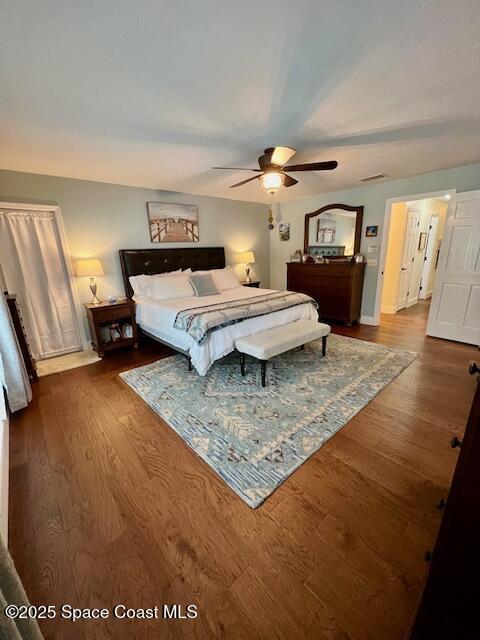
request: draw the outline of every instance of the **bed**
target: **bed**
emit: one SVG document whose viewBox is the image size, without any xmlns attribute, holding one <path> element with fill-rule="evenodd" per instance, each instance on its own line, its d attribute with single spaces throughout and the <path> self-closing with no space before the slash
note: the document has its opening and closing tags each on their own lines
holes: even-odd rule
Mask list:
<svg viewBox="0 0 480 640">
<path fill-rule="evenodd" d="M 136 308 L 136 319 L 140 332 L 158 341 L 187 356 L 199 374 L 203 376 L 214 362 L 233 351 L 237 339 L 301 319 L 318 320 L 318 313 L 313 303 L 299 301 L 293 306 L 270 312 L 266 312 L 256 317 L 241 318 L 233 323 L 213 331 L 201 341 L 197 340 L 186 331 L 174 326 L 180 314 L 195 311 L 202 312 L 203 309 L 224 303 L 228 306 L 254 304 L 263 297 L 270 298 L 281 297 L 282 293 L 269 289 L 259 289 L 244 287 L 240 285 L 222 292 L 218 295 L 201 297 L 191 296 L 180 298 L 158 300 L 150 297 L 143 298 L 135 296 Z M 125 292 L 128 298 L 134 297 L 129 277 L 139 275 L 153 275 L 177 270 L 190 268 L 194 271 L 205 271 L 213 269 L 223 269 L 225 265 L 225 255 L 223 247 L 204 248 L 120 250 L 120 259 Z"/>
</svg>

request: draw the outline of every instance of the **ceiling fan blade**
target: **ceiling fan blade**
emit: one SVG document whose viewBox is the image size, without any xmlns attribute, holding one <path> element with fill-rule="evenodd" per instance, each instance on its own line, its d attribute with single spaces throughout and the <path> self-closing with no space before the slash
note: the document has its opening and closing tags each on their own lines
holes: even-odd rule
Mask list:
<svg viewBox="0 0 480 640">
<path fill-rule="evenodd" d="M 296 154 L 296 150 L 292 148 L 279 146 L 274 148 L 274 150 L 271 156 L 271 164 L 282 167 L 289 161 L 291 157 Z"/>
<path fill-rule="evenodd" d="M 245 180 L 230 186 L 230 188 L 232 188 L 240 186 L 245 184 L 251 181 L 256 180 L 260 178 L 261 177 L 257 175 Z"/>
<path fill-rule="evenodd" d="M 302 164 L 287 166 L 283 167 L 284 170 L 289 172 L 296 171 L 312 171 L 331 170 L 335 169 L 338 165 L 338 161 L 327 161 L 325 162 L 319 162 Z"/>
<path fill-rule="evenodd" d="M 298 180 L 297 180 L 286 174 L 282 174 L 285 176 L 284 185 L 285 187 L 289 187 L 293 186 L 298 183 Z"/>
<path fill-rule="evenodd" d="M 243 170 L 250 171 L 259 172 L 262 170 L 258 169 L 247 168 L 233 167 L 212 167 L 212 169 L 218 170 L 216 169 L 227 170 Z"/>
</svg>

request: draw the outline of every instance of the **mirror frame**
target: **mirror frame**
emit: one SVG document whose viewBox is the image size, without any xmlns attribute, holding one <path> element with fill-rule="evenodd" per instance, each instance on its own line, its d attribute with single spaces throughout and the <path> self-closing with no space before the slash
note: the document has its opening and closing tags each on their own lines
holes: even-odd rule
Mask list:
<svg viewBox="0 0 480 640">
<path fill-rule="evenodd" d="M 360 249 L 364 206 L 352 206 L 344 204 L 329 204 L 305 215 L 304 232 L 304 253 L 307 254 L 309 247 L 309 225 L 310 219 L 319 215 L 332 209 L 338 209 L 356 212 L 355 238 L 354 241 L 354 255 L 359 253 Z M 335 260 L 335 256 L 329 256 L 330 260 Z"/>
</svg>

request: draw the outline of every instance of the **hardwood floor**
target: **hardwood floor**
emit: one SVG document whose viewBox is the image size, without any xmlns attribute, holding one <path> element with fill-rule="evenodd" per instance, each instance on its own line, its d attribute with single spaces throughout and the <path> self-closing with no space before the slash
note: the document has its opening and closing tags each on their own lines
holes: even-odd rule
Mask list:
<svg viewBox="0 0 480 640">
<path fill-rule="evenodd" d="M 55 619 L 41 625 L 47 639 L 232 639 L 392 640 L 403 639 L 416 606 L 426 570 L 423 553 L 432 547 L 441 516 L 435 503 L 446 495 L 457 454 L 449 445 L 450 438 L 463 432 L 475 381 L 467 373 L 468 362 L 478 354 L 475 347 L 424 337 L 428 305 L 423 303 L 392 316 L 383 316 L 381 327 L 358 326 L 334 329 L 339 333 L 419 352 L 419 358 L 294 474 L 257 510 L 252 510 L 230 490 L 214 472 L 116 375 L 121 371 L 167 355 L 167 349 L 151 343 L 135 351 L 113 353 L 99 363 L 43 378 L 36 384 L 33 405 L 11 421 L 10 547 L 31 602 L 84 607 L 110 607 L 121 602 L 130 607 L 151 607 L 165 603 L 197 604 L 199 615 L 195 620 L 77 621 Z"/>
</svg>

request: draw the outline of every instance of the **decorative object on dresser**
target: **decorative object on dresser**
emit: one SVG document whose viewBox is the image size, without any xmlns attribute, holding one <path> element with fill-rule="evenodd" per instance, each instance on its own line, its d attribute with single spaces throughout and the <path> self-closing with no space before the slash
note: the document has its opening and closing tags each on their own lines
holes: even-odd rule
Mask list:
<svg viewBox="0 0 480 640">
<path fill-rule="evenodd" d="M 86 309 L 91 335 L 93 348 L 101 357 L 106 352 L 122 347 L 132 346 L 136 348 L 138 345 L 137 328 L 135 318 L 135 304 L 133 300 L 128 299 L 124 299 L 112 304 L 107 302 L 101 303 L 87 303 L 84 305 Z"/>
<path fill-rule="evenodd" d="M 19 307 L 16 299 L 16 295 L 4 293 L 13 325 L 20 349 L 30 381 L 35 383 L 38 379 L 36 364 L 35 360 L 32 356 L 24 327 Z"/>
<path fill-rule="evenodd" d="M 437 507 L 445 510 L 433 551 L 426 551 L 424 559 L 431 562 L 429 573 L 414 622 L 408 636 L 408 640 L 436 640 L 478 637 L 478 632 L 473 632 L 478 626 L 478 576 L 480 565 L 479 541 L 480 537 L 480 466 L 478 462 L 480 457 L 480 368 L 476 362 L 470 362 L 469 373 L 476 376 L 476 386 L 465 431 L 460 440 L 456 435 L 449 444 L 459 451 L 457 462 L 448 496 L 439 496 Z M 449 442 L 445 437 L 445 447 Z"/>
<path fill-rule="evenodd" d="M 97 296 L 97 289 L 96 276 L 102 276 L 104 273 L 101 263 L 99 259 L 78 259 L 75 264 L 75 275 L 78 277 L 90 277 L 90 282 L 89 286 L 93 297 L 91 304 L 99 304 L 100 302 Z"/>
<path fill-rule="evenodd" d="M 248 281 L 243 281 L 240 283 L 244 286 L 254 288 L 259 288 L 260 286 L 261 281 L 259 281 L 255 280 L 257 281 L 252 281 L 246 282 Z"/>
<path fill-rule="evenodd" d="M 176 242 L 199 242 L 199 235 L 198 208 L 196 205 L 151 202 L 147 202 L 147 206 L 151 243 Z"/>
<path fill-rule="evenodd" d="M 255 257 L 253 251 L 248 251 L 237 254 L 235 257 L 235 262 L 238 264 L 244 264 L 246 273 L 245 281 L 247 284 L 251 282 L 250 276 L 250 272 L 251 266 L 255 261 Z"/>
</svg>

